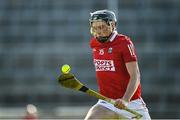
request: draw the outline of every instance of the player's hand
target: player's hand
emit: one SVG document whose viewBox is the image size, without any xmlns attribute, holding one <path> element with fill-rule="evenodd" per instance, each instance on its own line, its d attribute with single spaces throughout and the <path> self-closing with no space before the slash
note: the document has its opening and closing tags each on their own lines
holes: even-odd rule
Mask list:
<svg viewBox="0 0 180 120">
<path fill-rule="evenodd" d="M 114 106 L 120 109 L 121 109 L 125 108 L 128 104 L 128 102 L 122 99 L 116 99 L 115 101 L 115 105 Z"/>
</svg>

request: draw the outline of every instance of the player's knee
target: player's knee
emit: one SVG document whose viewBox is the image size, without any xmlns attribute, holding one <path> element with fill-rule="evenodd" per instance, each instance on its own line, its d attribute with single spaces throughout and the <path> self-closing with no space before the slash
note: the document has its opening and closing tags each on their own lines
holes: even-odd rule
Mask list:
<svg viewBox="0 0 180 120">
<path fill-rule="evenodd" d="M 100 119 L 104 119 L 115 118 L 115 113 L 112 111 L 102 106 L 97 105 L 97 106 L 92 107 L 89 111 L 85 119 L 85 120 Z"/>
<path fill-rule="evenodd" d="M 93 114 L 89 114 L 85 119 L 85 120 L 89 120 L 100 119 L 105 119 L 107 116 L 105 114 L 101 113 L 91 113 Z"/>
<path fill-rule="evenodd" d="M 97 107 L 95 106 L 93 106 L 88 112 L 84 120 L 96 119 L 97 115 L 96 116 L 98 109 L 97 111 Z"/>
<path fill-rule="evenodd" d="M 92 115 L 88 115 L 90 116 L 85 116 L 87 117 L 83 120 L 88 120 L 97 119 L 96 116 Z"/>
</svg>

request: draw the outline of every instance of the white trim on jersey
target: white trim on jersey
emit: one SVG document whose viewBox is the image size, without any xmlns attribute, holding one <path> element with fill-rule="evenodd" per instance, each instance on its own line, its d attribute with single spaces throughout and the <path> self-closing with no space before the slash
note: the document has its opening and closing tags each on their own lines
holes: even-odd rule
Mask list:
<svg viewBox="0 0 180 120">
<path fill-rule="evenodd" d="M 110 39 L 110 42 L 112 42 L 118 33 L 116 32 L 118 31 L 114 31 L 113 34 Z"/>
<path fill-rule="evenodd" d="M 130 44 L 129 43 L 128 48 L 132 57 L 133 56 L 135 55 L 134 48 L 132 44 Z"/>
</svg>

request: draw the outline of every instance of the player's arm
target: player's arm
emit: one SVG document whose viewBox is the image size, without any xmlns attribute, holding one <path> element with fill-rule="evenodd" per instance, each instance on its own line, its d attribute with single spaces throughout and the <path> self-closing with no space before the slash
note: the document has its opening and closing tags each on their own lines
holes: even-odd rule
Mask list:
<svg viewBox="0 0 180 120">
<path fill-rule="evenodd" d="M 122 99 L 129 102 L 136 91 L 139 85 L 140 81 L 140 74 L 138 64 L 136 61 L 132 61 L 134 62 L 130 62 L 126 63 L 126 67 L 128 72 L 130 76 L 130 79 L 125 93 Z"/>
<path fill-rule="evenodd" d="M 130 62 L 126 63 L 127 70 L 130 76 L 130 79 L 125 93 L 123 97 L 119 99 L 116 99 L 115 107 L 116 106 L 120 106 L 118 107 L 124 108 L 126 105 L 127 107 L 128 101 L 129 103 L 132 97 L 136 91 L 140 82 L 140 75 L 138 65 L 136 61 L 132 61 L 134 62 Z"/>
<path fill-rule="evenodd" d="M 124 42 L 124 45 L 122 45 L 122 51 L 123 59 L 124 59 L 127 70 L 130 76 L 130 79 L 125 92 L 124 96 L 121 98 L 116 100 L 116 104 L 119 106 L 123 106 L 122 107 L 127 105 L 127 104 L 131 99 L 138 87 L 140 80 L 140 75 L 138 66 L 137 62 L 137 58 L 135 48 L 133 44 L 129 38 L 127 36 L 127 41 Z"/>
</svg>

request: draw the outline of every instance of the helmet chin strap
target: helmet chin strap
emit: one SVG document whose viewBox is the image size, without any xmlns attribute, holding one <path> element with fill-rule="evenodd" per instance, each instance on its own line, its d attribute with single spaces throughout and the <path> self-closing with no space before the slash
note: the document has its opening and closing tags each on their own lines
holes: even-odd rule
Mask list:
<svg viewBox="0 0 180 120">
<path fill-rule="evenodd" d="M 103 37 L 99 36 L 101 37 L 96 37 L 96 38 L 99 42 L 103 43 L 109 40 L 110 37 L 112 33 L 108 36 Z"/>
</svg>

